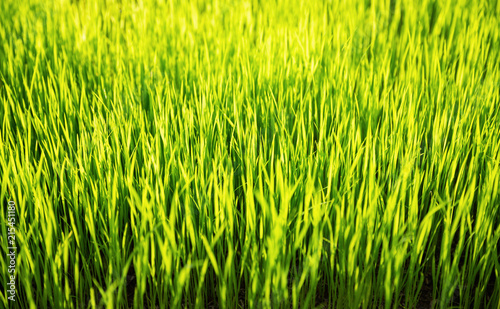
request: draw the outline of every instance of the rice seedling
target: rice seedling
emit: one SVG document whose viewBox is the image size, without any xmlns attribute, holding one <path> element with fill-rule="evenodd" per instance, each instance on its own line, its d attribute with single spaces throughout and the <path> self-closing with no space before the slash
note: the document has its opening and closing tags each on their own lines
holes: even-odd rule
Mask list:
<svg viewBox="0 0 500 309">
<path fill-rule="evenodd" d="M 0 1 L 0 139 L 1 209 L 0 302 L 2 307 L 19 308 L 500 308 L 500 7 L 497 1 L 402 0 L 346 1 L 211 1 L 141 0 L 73 1 Z"/>
</svg>

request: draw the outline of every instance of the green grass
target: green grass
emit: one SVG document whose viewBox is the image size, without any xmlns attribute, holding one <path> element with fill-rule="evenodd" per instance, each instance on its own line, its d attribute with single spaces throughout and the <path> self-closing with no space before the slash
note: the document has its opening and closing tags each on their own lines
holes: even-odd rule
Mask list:
<svg viewBox="0 0 500 309">
<path fill-rule="evenodd" d="M 0 197 L 1 205 L 0 307 L 23 308 L 155 308 L 393 308 L 500 308 L 500 4 L 496 1 L 382 1 L 97 1 L 80 1 L 0 0 Z M 16 202 L 17 302 L 7 301 L 7 202 Z"/>
</svg>

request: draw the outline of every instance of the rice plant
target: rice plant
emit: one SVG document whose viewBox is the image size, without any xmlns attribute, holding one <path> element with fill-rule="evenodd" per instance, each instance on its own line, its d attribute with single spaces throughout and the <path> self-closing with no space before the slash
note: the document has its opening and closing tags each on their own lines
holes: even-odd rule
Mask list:
<svg viewBox="0 0 500 309">
<path fill-rule="evenodd" d="M 0 2 L 0 222 L 0 307 L 24 308 L 500 308 L 500 2 L 483 0 L 262 1 L 92 0 L 4 0 Z M 15 260 L 9 255 L 15 243 Z"/>
</svg>

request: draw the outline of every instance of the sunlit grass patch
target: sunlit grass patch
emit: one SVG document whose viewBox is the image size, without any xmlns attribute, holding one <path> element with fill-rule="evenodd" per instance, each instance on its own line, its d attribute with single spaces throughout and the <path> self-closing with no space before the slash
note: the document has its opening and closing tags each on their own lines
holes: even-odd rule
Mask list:
<svg viewBox="0 0 500 309">
<path fill-rule="evenodd" d="M 0 184 L 2 253 L 7 251 L 7 201 L 16 201 L 17 302 L 9 302 L 6 290 L 0 291 L 1 305 L 17 308 L 72 307 L 219 308 L 498 308 L 500 296 L 500 76 L 499 5 L 494 1 L 346 1 L 192 1 L 7 1 L 0 1 Z M 9 280 L 6 254 L 0 256 L 2 286 Z"/>
</svg>

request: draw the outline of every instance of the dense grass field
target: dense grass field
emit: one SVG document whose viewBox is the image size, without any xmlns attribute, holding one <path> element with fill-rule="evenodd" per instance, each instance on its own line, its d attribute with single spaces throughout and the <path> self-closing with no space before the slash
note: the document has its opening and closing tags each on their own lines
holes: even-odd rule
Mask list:
<svg viewBox="0 0 500 309">
<path fill-rule="evenodd" d="M 500 308 L 500 4 L 496 1 L 431 0 L 317 1 L 179 1 L 1 0 L 0 5 L 0 243 L 0 307 L 27 308 Z M 10 300 L 10 279 L 15 268 L 15 301 Z M 15 260 L 8 254 L 15 243 Z"/>
</svg>

